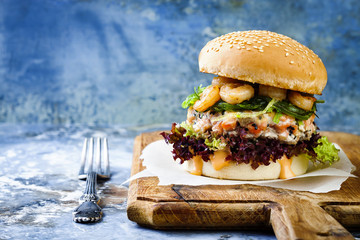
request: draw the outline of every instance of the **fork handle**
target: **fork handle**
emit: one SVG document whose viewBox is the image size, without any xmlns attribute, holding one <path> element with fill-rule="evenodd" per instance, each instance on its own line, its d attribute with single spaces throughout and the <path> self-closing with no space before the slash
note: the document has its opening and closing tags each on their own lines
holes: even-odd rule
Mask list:
<svg viewBox="0 0 360 240">
<path fill-rule="evenodd" d="M 86 182 L 86 186 L 83 194 L 80 198 L 79 200 L 80 204 L 73 212 L 73 220 L 76 222 L 83 222 L 83 223 L 99 221 L 101 219 L 102 215 L 102 210 L 99 206 L 98 204 L 100 200 L 96 192 L 96 185 L 97 175 L 96 173 L 92 171 L 87 174 Z"/>
<path fill-rule="evenodd" d="M 81 196 L 79 200 L 80 202 L 91 201 L 98 203 L 100 200 L 99 196 L 97 194 L 96 190 L 97 174 L 93 171 L 92 171 L 87 174 L 86 183 L 85 189 L 82 196 Z"/>
</svg>

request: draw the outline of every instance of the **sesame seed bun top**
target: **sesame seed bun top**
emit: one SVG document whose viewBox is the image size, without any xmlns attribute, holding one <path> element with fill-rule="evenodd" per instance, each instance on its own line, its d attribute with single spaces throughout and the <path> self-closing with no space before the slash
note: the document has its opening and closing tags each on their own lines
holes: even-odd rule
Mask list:
<svg viewBox="0 0 360 240">
<path fill-rule="evenodd" d="M 216 38 L 207 43 L 201 51 L 199 57 L 199 67 L 201 72 L 216 74 L 222 76 L 281 88 L 313 94 L 321 94 L 327 82 L 327 74 L 326 69 L 320 58 L 310 49 L 294 40 L 286 36 L 272 32 L 266 31 L 240 31 L 230 33 Z"/>
</svg>

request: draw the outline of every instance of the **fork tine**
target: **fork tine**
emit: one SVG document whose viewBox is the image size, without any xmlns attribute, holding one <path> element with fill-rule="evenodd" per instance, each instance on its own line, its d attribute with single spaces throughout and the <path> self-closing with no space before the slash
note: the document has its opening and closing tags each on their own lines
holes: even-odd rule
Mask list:
<svg viewBox="0 0 360 240">
<path fill-rule="evenodd" d="M 108 143 L 107 138 L 104 138 L 103 140 L 104 150 L 104 154 L 103 156 L 105 160 L 104 165 L 104 169 L 105 169 L 103 174 L 106 178 L 110 178 L 110 167 L 109 160 L 108 147 Z"/>
<path fill-rule="evenodd" d="M 101 174 L 101 139 L 99 138 L 97 138 L 96 151 L 96 158 L 95 156 L 96 162 L 96 170 L 97 174 Z"/>
<path fill-rule="evenodd" d="M 88 170 L 87 172 L 89 173 L 90 172 L 93 170 L 93 162 L 94 146 L 94 140 L 93 138 L 89 138 L 91 139 L 88 141 L 90 141 L 88 145 L 89 145 L 89 155 Z"/>
<path fill-rule="evenodd" d="M 86 178 L 85 169 L 86 158 L 87 148 L 88 139 L 86 137 L 83 144 L 83 147 L 81 157 L 81 165 L 79 171 L 78 178 L 80 179 L 84 179 Z"/>
<path fill-rule="evenodd" d="M 79 179 L 84 180 L 87 178 L 87 173 L 95 171 L 100 179 L 107 180 L 110 178 L 110 168 L 109 159 L 108 146 L 108 142 L 107 138 L 85 138 L 81 158 L 81 164 L 78 177 Z M 95 164 L 93 163 L 95 160 Z"/>
</svg>

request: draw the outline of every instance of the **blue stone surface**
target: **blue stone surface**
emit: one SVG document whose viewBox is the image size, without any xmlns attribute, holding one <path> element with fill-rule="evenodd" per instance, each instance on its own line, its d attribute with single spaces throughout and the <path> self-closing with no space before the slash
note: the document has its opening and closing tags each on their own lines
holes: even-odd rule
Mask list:
<svg viewBox="0 0 360 240">
<path fill-rule="evenodd" d="M 207 41 L 226 33 L 239 30 L 262 29 L 278 32 L 292 37 L 315 51 L 325 63 L 328 73 L 328 85 L 320 98 L 326 100 L 325 104 L 319 105 L 317 123 L 321 130 L 333 130 L 359 133 L 360 125 L 360 54 L 360 2 L 355 0 L 344 1 L 340 0 L 328 1 L 309 0 L 303 1 L 252 1 L 248 0 L 238 1 L 120 1 L 115 0 L 95 1 L 45 0 L 41 1 L 3 0 L 0 4 L 0 122 L 69 124 L 76 123 L 99 125 L 123 124 L 128 125 L 149 125 L 184 121 L 186 112 L 180 105 L 183 99 L 199 84 L 209 84 L 213 75 L 198 72 L 198 54 Z"/>
</svg>

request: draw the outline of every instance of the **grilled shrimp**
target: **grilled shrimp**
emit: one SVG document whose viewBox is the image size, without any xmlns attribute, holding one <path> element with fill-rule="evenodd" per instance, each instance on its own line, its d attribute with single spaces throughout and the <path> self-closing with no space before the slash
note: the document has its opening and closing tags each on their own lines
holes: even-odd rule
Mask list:
<svg viewBox="0 0 360 240">
<path fill-rule="evenodd" d="M 217 86 L 210 85 L 202 92 L 200 96 L 200 100 L 196 101 L 193 107 L 196 111 L 202 112 L 206 110 L 210 107 L 214 105 L 216 102 L 220 100 L 219 89 L 219 87 Z"/>
<path fill-rule="evenodd" d="M 283 100 L 286 99 L 287 91 L 286 89 L 283 89 L 275 87 L 263 85 L 259 85 L 259 95 L 266 96 L 279 100 Z"/>
<path fill-rule="evenodd" d="M 214 86 L 218 86 L 220 87 L 226 84 L 233 83 L 239 83 L 239 80 L 234 79 L 225 77 L 217 76 L 219 77 L 214 77 L 212 81 L 212 85 Z"/>
<path fill-rule="evenodd" d="M 251 85 L 247 84 L 240 84 L 236 83 L 238 84 L 229 84 L 223 85 L 220 89 L 220 95 L 222 100 L 230 104 L 238 104 L 246 100 L 247 100 L 251 99 L 254 95 L 254 89 Z"/>
<path fill-rule="evenodd" d="M 293 104 L 298 107 L 303 109 L 309 111 L 311 110 L 313 105 L 316 100 L 317 99 L 311 96 L 304 95 L 298 92 L 292 91 L 291 91 L 288 96 L 288 100 Z"/>
</svg>

